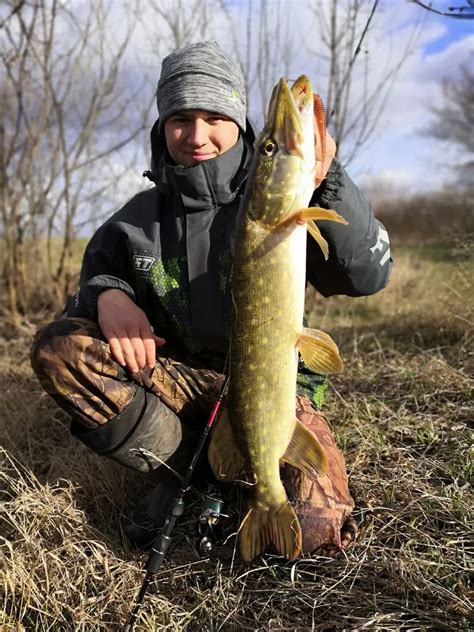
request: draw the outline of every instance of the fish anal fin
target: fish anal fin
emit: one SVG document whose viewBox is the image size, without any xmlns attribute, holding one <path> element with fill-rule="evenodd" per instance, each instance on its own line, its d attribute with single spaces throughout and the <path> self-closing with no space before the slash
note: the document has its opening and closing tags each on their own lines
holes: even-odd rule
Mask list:
<svg viewBox="0 0 474 632">
<path fill-rule="evenodd" d="M 274 544 L 279 554 L 289 560 L 294 560 L 301 554 L 302 541 L 301 528 L 297 517 L 290 503 L 286 501 L 281 507 L 275 510 L 265 510 L 254 507 L 250 508 L 241 525 L 239 532 L 239 539 L 241 555 L 245 561 L 250 561 L 262 552 L 270 543 Z"/>
<path fill-rule="evenodd" d="M 289 444 L 281 460 L 286 462 L 313 478 L 326 473 L 328 466 L 328 462 L 326 452 L 312 432 L 297 419 L 294 432 Z"/>
<path fill-rule="evenodd" d="M 312 370 L 317 373 L 329 374 L 340 373 L 343 369 L 343 364 L 336 344 L 328 334 L 315 329 L 303 328 L 303 331 L 299 334 L 296 345 L 302 357 L 305 364 Z"/>
<path fill-rule="evenodd" d="M 228 415 L 227 410 L 224 410 L 222 414 L 215 424 L 212 431 L 208 452 L 208 457 L 209 463 L 214 474 L 218 479 L 225 481 L 231 481 L 243 476 L 245 468 L 245 461 L 235 441 Z"/>
</svg>

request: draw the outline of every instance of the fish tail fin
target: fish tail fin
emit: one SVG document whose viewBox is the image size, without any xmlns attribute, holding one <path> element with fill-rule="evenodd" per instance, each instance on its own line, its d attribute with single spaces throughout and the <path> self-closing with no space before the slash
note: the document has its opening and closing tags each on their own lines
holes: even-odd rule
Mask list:
<svg viewBox="0 0 474 632">
<path fill-rule="evenodd" d="M 264 551 L 268 544 L 273 543 L 279 554 L 290 560 L 296 559 L 301 552 L 302 541 L 301 528 L 297 517 L 290 503 L 286 501 L 281 507 L 275 510 L 261 510 L 255 507 L 251 507 L 245 517 L 240 528 L 240 551 L 244 560 L 249 561 Z"/>
</svg>

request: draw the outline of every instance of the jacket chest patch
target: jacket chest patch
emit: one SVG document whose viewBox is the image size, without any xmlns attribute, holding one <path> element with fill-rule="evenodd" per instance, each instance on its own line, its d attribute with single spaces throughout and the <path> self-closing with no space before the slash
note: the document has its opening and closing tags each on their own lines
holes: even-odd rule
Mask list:
<svg viewBox="0 0 474 632">
<path fill-rule="evenodd" d="M 135 269 L 140 272 L 148 272 L 151 268 L 157 257 L 152 256 L 140 255 L 133 255 L 133 258 Z"/>
</svg>

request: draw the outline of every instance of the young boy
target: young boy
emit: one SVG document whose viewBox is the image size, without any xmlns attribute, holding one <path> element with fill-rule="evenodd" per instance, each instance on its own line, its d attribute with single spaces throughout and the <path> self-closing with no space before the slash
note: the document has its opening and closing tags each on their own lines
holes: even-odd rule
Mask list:
<svg viewBox="0 0 474 632">
<path fill-rule="evenodd" d="M 72 416 L 71 433 L 94 450 L 140 472 L 154 475 L 158 482 L 154 490 L 139 502 L 125 530 L 130 540 L 140 547 L 153 540 L 166 515 L 167 506 L 180 484 L 163 462 L 178 471 L 187 466 L 220 385 L 229 343 L 231 312 L 230 280 L 236 217 L 253 153 L 254 133 L 247 120 L 245 83 L 239 65 L 213 42 L 201 42 L 176 51 L 164 59 L 156 96 L 160 117 L 151 130 L 152 168 L 147 174 L 156 186 L 135 196 L 97 230 L 85 251 L 78 292 L 69 302 L 64 316 L 37 332 L 32 351 L 32 364 L 45 390 Z M 348 220 L 348 227 L 325 221 L 319 227 L 329 245 L 330 257 L 326 263 L 315 243 L 308 241 L 307 280 L 324 296 L 339 294 L 358 296 L 374 293 L 386 285 L 391 265 L 387 233 L 337 159 L 333 140 L 328 136 L 326 157 L 319 150 L 318 184 L 310 204 L 334 209 Z M 342 455 L 336 448 L 328 425 L 320 411 L 327 379 L 302 368 L 298 376 L 297 416 L 321 440 L 329 455 L 329 472 L 317 484 L 287 465 L 281 475 L 302 526 L 304 551 L 313 551 L 322 545 L 345 547 L 353 535 L 353 524 L 347 520 L 353 508 Z"/>
</svg>

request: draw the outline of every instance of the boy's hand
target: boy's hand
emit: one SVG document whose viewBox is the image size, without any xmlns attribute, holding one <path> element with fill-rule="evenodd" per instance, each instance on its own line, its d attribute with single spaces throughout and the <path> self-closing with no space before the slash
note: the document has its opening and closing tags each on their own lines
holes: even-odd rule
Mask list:
<svg viewBox="0 0 474 632">
<path fill-rule="evenodd" d="M 156 360 L 156 347 L 165 344 L 165 340 L 155 335 L 146 314 L 131 300 L 125 292 L 117 289 L 109 289 L 100 293 L 97 300 L 98 316 L 98 322 L 102 332 L 109 344 L 112 356 L 121 365 L 127 367 L 132 375 L 145 367 L 154 368 Z"/>
</svg>

